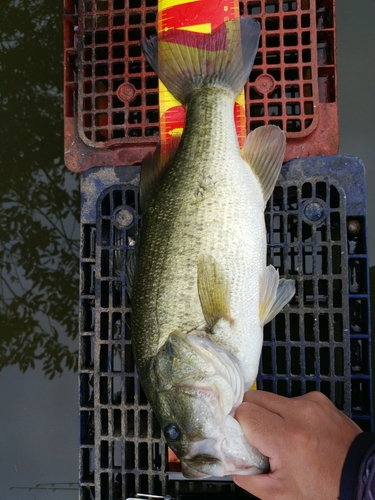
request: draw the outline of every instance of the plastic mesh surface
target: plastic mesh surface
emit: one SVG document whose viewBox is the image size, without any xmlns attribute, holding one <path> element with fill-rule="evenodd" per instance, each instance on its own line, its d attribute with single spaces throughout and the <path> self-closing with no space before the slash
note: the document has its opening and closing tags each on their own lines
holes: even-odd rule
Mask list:
<svg viewBox="0 0 375 500">
<path fill-rule="evenodd" d="M 296 297 L 265 329 L 265 338 L 257 387 L 291 397 L 313 390 L 320 390 L 365 430 L 372 429 L 372 394 L 371 390 L 369 304 L 365 193 L 363 166 L 358 160 L 348 157 L 300 159 L 287 163 L 266 209 L 266 222 L 268 230 L 268 261 L 278 267 L 281 275 L 296 280 Z M 220 481 L 187 481 L 169 467 L 165 443 L 158 424 L 139 384 L 131 349 L 131 302 L 126 290 L 125 262 L 134 245 L 140 221 L 138 206 L 138 167 L 104 169 L 87 172 L 82 179 L 82 221 L 80 355 L 80 411 L 81 431 L 80 454 L 80 498 L 113 499 L 125 499 L 134 493 L 169 494 L 179 498 L 208 498 L 211 493 L 217 498 L 237 498 L 243 494 L 227 479 Z M 355 189 L 351 181 L 356 177 Z"/>
</svg>

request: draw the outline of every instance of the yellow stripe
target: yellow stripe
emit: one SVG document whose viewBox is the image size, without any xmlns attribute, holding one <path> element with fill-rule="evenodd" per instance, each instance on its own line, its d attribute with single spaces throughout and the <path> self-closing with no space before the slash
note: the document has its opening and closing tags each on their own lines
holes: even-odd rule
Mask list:
<svg viewBox="0 0 375 500">
<path fill-rule="evenodd" d="M 161 113 L 161 115 L 168 109 L 174 106 L 176 106 L 180 105 L 179 101 L 167 90 L 165 86 L 161 80 L 159 80 L 159 102 Z"/>
<path fill-rule="evenodd" d="M 238 133 L 239 141 L 241 149 L 242 149 L 246 135 L 246 124 L 245 103 L 245 94 L 244 90 L 242 90 L 238 97 L 236 101 L 240 106 L 240 108 L 241 112 L 239 117 L 240 123 L 240 125 Z"/>
<path fill-rule="evenodd" d="M 211 32 L 211 23 L 202 23 L 204 24 L 199 24 L 191 26 L 187 26 L 178 28 L 179 30 L 190 31 L 200 33 L 210 34 Z"/>
<path fill-rule="evenodd" d="M 158 11 L 160 12 L 165 9 L 179 5 L 200 1 L 198 0 L 159 0 L 158 5 Z"/>
</svg>

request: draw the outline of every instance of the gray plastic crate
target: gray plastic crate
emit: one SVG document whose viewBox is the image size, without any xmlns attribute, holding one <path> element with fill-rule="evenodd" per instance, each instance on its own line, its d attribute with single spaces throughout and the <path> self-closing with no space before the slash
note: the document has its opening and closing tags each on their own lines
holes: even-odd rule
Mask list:
<svg viewBox="0 0 375 500">
<path fill-rule="evenodd" d="M 296 280 L 296 295 L 289 305 L 265 328 L 265 337 L 257 388 L 292 396 L 319 389 L 365 430 L 372 430 L 372 394 L 371 383 L 369 289 L 364 168 L 360 160 L 346 156 L 300 158 L 290 161 L 283 167 L 280 178 L 266 209 L 266 221 L 268 229 L 268 260 L 280 269 L 280 275 Z M 166 446 L 157 421 L 139 384 L 131 349 L 131 302 L 126 290 L 125 261 L 128 253 L 133 251 L 140 220 L 138 200 L 139 167 L 130 166 L 88 170 L 82 177 L 80 324 L 79 406 L 80 410 L 80 499 L 125 499 L 135 493 L 170 494 L 176 498 L 229 498 L 250 497 L 226 478 L 220 481 L 186 481 L 179 474 L 168 475 Z"/>
</svg>

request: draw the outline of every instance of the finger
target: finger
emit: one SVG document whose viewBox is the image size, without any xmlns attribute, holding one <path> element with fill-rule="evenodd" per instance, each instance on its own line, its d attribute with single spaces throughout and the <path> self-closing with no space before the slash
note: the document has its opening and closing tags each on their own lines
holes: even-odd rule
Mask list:
<svg viewBox="0 0 375 500">
<path fill-rule="evenodd" d="M 270 474 L 260 474 L 258 475 L 233 475 L 232 478 L 235 484 L 257 497 L 264 500 L 277 498 L 277 491 L 274 479 L 272 477 Z"/>
<path fill-rule="evenodd" d="M 277 450 L 280 445 L 280 441 L 285 436 L 285 422 L 280 416 L 256 404 L 244 402 L 236 409 L 235 417 L 240 424 L 247 441 L 258 449 L 262 453 L 271 459 L 277 454 Z"/>
<path fill-rule="evenodd" d="M 291 400 L 287 398 L 270 392 L 259 390 L 252 390 L 245 393 L 243 401 L 254 404 L 260 406 L 269 411 L 279 415 L 283 415 L 289 404 Z"/>
<path fill-rule="evenodd" d="M 317 415 L 319 411 L 324 411 L 325 413 L 330 415 L 331 421 L 336 421 L 340 427 L 344 424 L 348 426 L 348 429 L 352 429 L 359 434 L 361 431 L 360 427 L 333 404 L 331 400 L 323 394 L 317 391 L 313 391 L 297 397 L 292 398 L 299 401 L 308 401 L 315 404 L 319 406 L 319 410 L 315 409 L 314 412 Z"/>
<path fill-rule="evenodd" d="M 298 400 L 302 400 L 315 402 L 321 406 L 334 406 L 330 399 L 322 393 L 317 391 L 312 391 L 302 395 L 294 397 L 293 399 Z"/>
</svg>

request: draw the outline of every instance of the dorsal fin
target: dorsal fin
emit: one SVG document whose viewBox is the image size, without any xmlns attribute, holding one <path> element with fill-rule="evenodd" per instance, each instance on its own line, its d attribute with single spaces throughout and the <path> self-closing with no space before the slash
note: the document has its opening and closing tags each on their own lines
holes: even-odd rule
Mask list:
<svg viewBox="0 0 375 500">
<path fill-rule="evenodd" d="M 278 127 L 273 125 L 258 127 L 246 137 L 243 153 L 244 158 L 257 176 L 260 182 L 263 191 L 265 205 L 273 191 L 276 182 L 279 175 L 284 157 L 286 144 L 285 133 Z"/>
<path fill-rule="evenodd" d="M 148 153 L 142 161 L 140 176 L 140 202 L 142 211 L 145 211 L 147 205 L 151 197 L 156 184 L 161 174 L 174 157 L 177 151 L 182 136 L 172 135 L 170 139 L 161 146 L 159 142 L 154 152 L 155 153 Z"/>
</svg>

